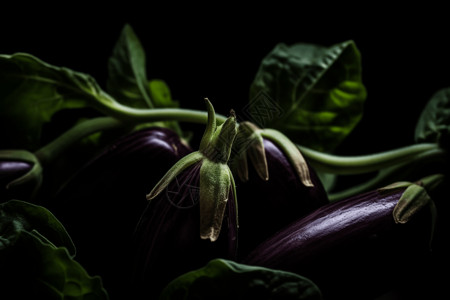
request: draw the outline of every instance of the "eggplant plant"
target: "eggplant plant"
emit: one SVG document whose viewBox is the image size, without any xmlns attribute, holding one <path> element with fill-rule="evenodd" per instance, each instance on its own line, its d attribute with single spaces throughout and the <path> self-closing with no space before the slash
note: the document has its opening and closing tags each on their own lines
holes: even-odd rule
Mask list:
<svg viewBox="0 0 450 300">
<path fill-rule="evenodd" d="M 427 215 L 427 207 L 447 211 L 445 184 L 436 192 L 429 184 L 429 175 L 438 173 L 448 177 L 448 88 L 436 94 L 425 109 L 416 129 L 416 144 L 369 155 L 343 156 L 332 153 L 360 121 L 367 92 L 361 78 L 361 58 L 355 42 L 347 41 L 327 47 L 302 43 L 292 45 L 278 44 L 263 60 L 251 85 L 248 105 L 228 117 L 216 113 L 208 99 L 206 111 L 181 108 L 164 81 L 147 77 L 145 51 L 130 25 L 125 25 L 108 61 L 108 76 L 104 90 L 91 75 L 47 63 L 28 53 L 0 54 L 0 206 L 0 247 L 1 277 L 18 286 L 21 273 L 36 274 L 57 294 L 79 299 L 85 296 L 61 285 L 65 276 L 56 272 L 55 264 L 69 266 L 80 282 L 94 299 L 105 299 L 109 294 L 120 299 L 141 294 L 156 297 L 165 289 L 167 298 L 180 295 L 180 284 L 194 290 L 206 282 L 239 288 L 241 295 L 262 295 L 260 287 L 282 278 L 282 287 L 295 285 L 293 298 L 304 299 L 317 298 L 321 294 L 332 299 L 340 296 L 365 298 L 377 295 L 396 280 L 404 286 L 409 282 L 419 285 L 420 280 L 412 280 L 428 253 L 430 232 L 434 232 L 436 262 L 445 261 L 446 221 L 442 217 L 433 222 L 435 210 Z M 25 207 L 58 228 L 64 227 L 63 242 L 33 225 L 29 213 L 22 213 Z M 198 147 L 191 147 L 182 123 L 207 125 Z M 342 175 L 358 175 L 377 172 L 370 180 L 341 189 L 337 178 Z M 304 295 L 298 276 L 314 291 Z M 77 263 L 73 264 L 75 252 L 72 242 L 77 246 Z M 203 268 L 220 271 L 206 274 Z M 13 277 L 3 270 L 16 270 Z M 86 274 L 99 274 L 102 280 Z M 13 265 L 21 260 L 20 269 Z M 427 178 L 419 183 L 415 178 Z"/>
</svg>

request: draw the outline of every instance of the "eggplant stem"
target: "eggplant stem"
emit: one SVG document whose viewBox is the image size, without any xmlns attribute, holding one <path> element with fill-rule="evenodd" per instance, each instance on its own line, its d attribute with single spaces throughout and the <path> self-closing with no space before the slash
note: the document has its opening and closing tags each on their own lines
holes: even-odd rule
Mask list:
<svg viewBox="0 0 450 300">
<path fill-rule="evenodd" d="M 327 173 L 340 174 L 357 174 L 374 172 L 384 168 L 406 162 L 410 162 L 419 155 L 431 150 L 439 151 L 443 156 L 446 152 L 435 143 L 422 143 L 403 147 L 383 152 L 371 154 L 354 156 L 342 156 L 325 153 L 314 150 L 304 146 L 298 145 L 297 146 L 308 161 L 317 171 L 322 171 Z"/>
<path fill-rule="evenodd" d="M 419 153 L 412 157 L 410 162 L 405 162 L 389 166 L 379 170 L 378 174 L 374 177 L 365 182 L 347 189 L 340 191 L 329 193 L 329 198 L 330 202 L 338 201 L 360 193 L 366 192 L 372 189 L 380 187 L 393 181 L 398 181 L 400 177 L 408 176 L 404 174 L 409 174 L 414 170 L 419 170 L 422 166 L 431 162 L 438 162 L 445 161 L 446 153 L 443 149 L 432 149 L 423 153 Z M 438 179 L 441 177 L 435 177 Z M 431 183 L 429 183 L 430 187 Z"/>
</svg>

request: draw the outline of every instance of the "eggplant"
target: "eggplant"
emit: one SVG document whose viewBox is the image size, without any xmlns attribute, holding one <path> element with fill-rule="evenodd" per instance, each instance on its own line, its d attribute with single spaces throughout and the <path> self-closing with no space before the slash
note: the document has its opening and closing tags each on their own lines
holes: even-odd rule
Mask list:
<svg viewBox="0 0 450 300">
<path fill-rule="evenodd" d="M 24 175 L 31 170 L 32 166 L 30 163 L 21 161 L 13 161 L 5 160 L 0 162 L 0 203 L 11 199 L 12 197 L 7 187 L 10 182 Z"/>
<path fill-rule="evenodd" d="M 429 243 L 431 236 L 433 215 L 426 207 L 433 208 L 432 202 L 420 186 L 411 184 L 389 186 L 325 205 L 288 225 L 260 244 L 241 263 L 293 272 L 308 278 L 317 284 L 325 299 L 372 299 L 393 289 L 405 286 L 420 275 L 421 267 L 426 266 L 430 253 Z"/>
<path fill-rule="evenodd" d="M 264 180 L 257 175 L 254 168 L 249 168 L 249 179 L 245 182 L 239 182 L 236 187 L 239 200 L 239 255 L 243 257 L 249 253 L 252 249 L 276 232 L 292 222 L 320 207 L 329 203 L 326 191 L 313 168 L 308 165 L 310 178 L 313 185 L 307 186 L 303 184 L 286 156 L 276 144 L 268 139 L 263 140 L 268 169 L 270 176 L 269 180 Z"/>
<path fill-rule="evenodd" d="M 149 203 L 136 228 L 135 237 L 135 257 L 133 281 L 136 283 L 133 289 L 136 298 L 156 299 L 165 286 L 173 279 L 189 271 L 202 267 L 209 261 L 216 258 L 236 259 L 238 236 L 237 207 L 234 180 L 230 169 L 227 163 L 231 152 L 231 146 L 237 132 L 236 119 L 233 113 L 224 123 L 216 127 L 215 113 L 210 101 L 205 98 L 208 110 L 208 123 L 198 150 L 187 155 L 178 161 L 161 179 L 147 196 Z"/>
<path fill-rule="evenodd" d="M 0 150 L 0 203 L 13 199 L 18 199 L 26 201 L 32 201 L 42 185 L 42 167 L 38 159 L 35 154 L 26 150 L 9 150 Z"/>
<path fill-rule="evenodd" d="M 103 278 L 104 285 L 110 294 L 112 299 L 122 299 L 129 296 L 131 273 L 132 238 L 136 224 L 147 205 L 146 195 L 168 169 L 181 158 L 193 151 L 174 131 L 165 128 L 151 127 L 130 133 L 120 138 L 102 151 L 84 166 L 50 199 L 46 200 L 43 204 L 51 210 L 64 225 L 71 236 L 77 248 L 77 259 L 86 268 L 89 273 L 98 274 Z"/>
<path fill-rule="evenodd" d="M 142 216 L 136 231 L 134 272 L 133 276 L 135 297 L 146 295 L 148 299 L 156 298 L 162 289 L 175 278 L 191 270 L 199 268 L 214 258 L 236 259 L 237 229 L 233 221 L 236 217 L 231 194 L 224 216 L 221 233 L 215 241 L 200 238 L 199 233 L 200 224 L 199 193 L 199 165 L 195 165 L 182 173 L 157 198 L 152 199 Z"/>
<path fill-rule="evenodd" d="M 327 194 L 322 183 L 314 170 L 303 157 L 301 153 L 292 141 L 280 132 L 272 129 L 261 129 L 252 123 L 245 121 L 240 124 L 237 141 L 234 145 L 234 159 L 231 164 L 241 180 L 237 184 L 236 188 L 239 199 L 239 257 L 245 257 L 256 246 L 274 233 L 290 223 L 320 207 L 329 203 Z M 247 158 L 251 161 L 252 167 L 247 166 Z"/>
</svg>

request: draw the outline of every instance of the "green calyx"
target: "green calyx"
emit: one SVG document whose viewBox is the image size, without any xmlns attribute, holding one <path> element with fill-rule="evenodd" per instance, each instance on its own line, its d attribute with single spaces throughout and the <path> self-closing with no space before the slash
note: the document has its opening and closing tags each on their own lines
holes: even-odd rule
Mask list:
<svg viewBox="0 0 450 300">
<path fill-rule="evenodd" d="M 208 117 L 207 127 L 201 141 L 199 151 L 208 159 L 214 162 L 221 163 L 227 163 L 229 159 L 233 143 L 237 134 L 237 126 L 236 117 L 233 110 L 224 123 L 217 127 L 216 125 L 215 112 L 209 100 L 205 99 L 207 105 Z"/>
<path fill-rule="evenodd" d="M 212 105 L 208 99 L 205 99 L 208 113 L 208 119 L 206 128 L 200 144 L 199 150 L 189 154 L 181 159 L 168 171 L 147 196 L 148 201 L 154 199 L 179 175 L 189 167 L 195 164 L 200 164 L 199 200 L 200 218 L 200 238 L 216 241 L 220 233 L 226 206 L 228 200 L 234 201 L 237 208 L 235 184 L 232 173 L 228 165 L 232 145 L 237 133 L 237 129 L 236 118 L 233 111 L 221 126 L 216 126 L 216 122 L 215 113 Z"/>
<path fill-rule="evenodd" d="M 247 156 L 249 157 L 260 178 L 266 181 L 269 180 L 269 175 L 267 162 L 263 140 L 264 138 L 269 140 L 279 147 L 291 164 L 302 183 L 306 186 L 310 187 L 314 186 L 311 179 L 309 168 L 302 154 L 296 145 L 290 139 L 280 132 L 276 130 L 267 128 L 261 129 L 251 122 L 242 122 L 239 126 L 237 141 L 235 148 L 236 158 L 233 163 L 233 168 L 243 182 L 248 180 L 248 169 Z"/>
<path fill-rule="evenodd" d="M 243 182 L 248 181 L 249 177 L 248 172 L 248 167 L 247 156 L 249 157 L 259 177 L 266 181 L 269 179 L 269 175 L 263 140 L 261 133 L 261 129 L 251 122 L 246 121 L 239 124 L 238 133 L 236 137 L 236 141 L 233 145 L 233 153 L 235 153 L 235 158 L 233 159 L 232 166 L 235 172 Z"/>
<path fill-rule="evenodd" d="M 415 216 L 424 209 L 428 207 L 431 218 L 430 246 L 433 239 L 436 224 L 437 212 L 434 202 L 428 193 L 442 183 L 444 179 L 444 175 L 440 174 L 434 174 L 423 178 L 415 182 L 409 182 L 405 181 L 394 183 L 382 188 L 378 189 L 379 192 L 384 193 L 388 193 L 399 189 L 403 190 L 401 197 L 394 208 L 392 214 L 394 220 L 396 224 L 406 224 Z"/>
<path fill-rule="evenodd" d="M 400 224 L 405 224 L 425 206 L 432 202 L 432 200 L 428 194 L 425 187 L 417 183 L 405 181 L 399 181 L 378 189 L 379 193 L 389 193 L 400 189 L 403 190 L 402 194 L 394 209 L 392 214 L 394 219 L 395 223 Z"/>
<path fill-rule="evenodd" d="M 403 224 L 407 222 L 427 205 L 434 207 L 433 202 L 427 191 L 431 190 L 443 182 L 444 176 L 441 174 L 435 174 L 423 178 L 415 182 L 402 181 L 393 183 L 377 190 L 381 193 L 388 193 L 402 188 L 403 192 L 393 211 L 393 217 L 396 223 Z"/>
</svg>

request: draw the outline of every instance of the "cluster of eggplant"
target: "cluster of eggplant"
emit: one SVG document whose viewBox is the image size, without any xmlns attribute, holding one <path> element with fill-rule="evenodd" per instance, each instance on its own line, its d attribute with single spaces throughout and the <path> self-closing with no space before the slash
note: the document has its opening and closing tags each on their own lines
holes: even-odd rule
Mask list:
<svg viewBox="0 0 450 300">
<path fill-rule="evenodd" d="M 218 145 L 200 145 L 202 158 L 178 170 L 176 174 L 171 171 L 176 164 L 198 153 L 173 131 L 165 128 L 154 127 L 142 129 L 121 137 L 86 164 L 55 194 L 40 202 L 53 212 L 69 232 L 77 248 L 77 259 L 89 273 L 100 275 L 112 299 L 125 299 L 132 295 L 141 299 L 156 299 L 165 286 L 182 274 L 202 267 L 213 259 L 222 258 L 246 264 L 293 272 L 309 278 L 318 285 L 325 299 L 373 299 L 390 291 L 407 286 L 412 280 L 416 279 L 429 258 L 431 237 L 433 229 L 432 201 L 424 201 L 420 207 L 411 210 L 408 205 L 399 207 L 409 186 L 424 187 L 419 183 L 409 183 L 376 190 L 333 203 L 328 200 L 326 192 L 317 174 L 306 161 L 301 162 L 302 171 L 293 157 L 302 158 L 300 151 L 288 152 L 278 139 L 250 125 L 250 134 L 244 131 L 245 125 L 233 124 L 237 131 L 224 138 L 233 141 L 243 137 L 252 141 L 239 151 L 225 144 L 225 158 L 220 156 L 221 165 L 230 166 L 231 185 L 227 185 L 223 213 L 215 216 L 212 222 L 220 223 L 214 236 L 202 237 L 201 230 L 202 180 L 201 170 L 207 160 L 216 161 Z M 1 202 L 10 199 L 5 185 L 28 171 L 33 166 L 28 162 L 0 160 Z M 161 177 L 171 179 L 161 186 Z M 151 193 L 160 185 L 158 193 Z M 247 157 L 253 164 L 247 166 Z M 216 186 L 213 179 L 208 185 Z"/>
</svg>

